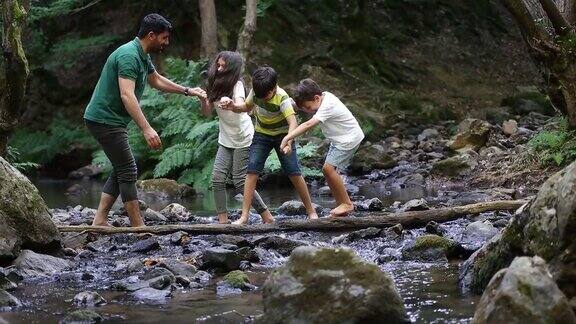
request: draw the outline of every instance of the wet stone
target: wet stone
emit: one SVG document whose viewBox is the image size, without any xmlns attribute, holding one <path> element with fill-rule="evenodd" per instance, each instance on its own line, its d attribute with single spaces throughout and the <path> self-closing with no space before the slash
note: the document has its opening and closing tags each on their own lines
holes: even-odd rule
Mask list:
<svg viewBox="0 0 576 324">
<path fill-rule="evenodd" d="M 159 243 L 157 239 L 155 238 L 151 238 L 139 241 L 132 245 L 131 250 L 133 252 L 145 253 L 150 251 L 157 250 L 161 248 Z"/>
<path fill-rule="evenodd" d="M 98 323 L 103 321 L 103 317 L 94 311 L 92 310 L 85 309 L 81 310 L 77 310 L 72 312 L 65 317 L 60 323 L 64 324 L 73 323 Z"/>
<path fill-rule="evenodd" d="M 73 299 L 74 304 L 80 306 L 86 306 L 90 307 L 99 306 L 107 303 L 107 302 L 101 295 L 96 292 L 90 291 L 83 291 L 85 292 L 78 293 Z"/>
</svg>

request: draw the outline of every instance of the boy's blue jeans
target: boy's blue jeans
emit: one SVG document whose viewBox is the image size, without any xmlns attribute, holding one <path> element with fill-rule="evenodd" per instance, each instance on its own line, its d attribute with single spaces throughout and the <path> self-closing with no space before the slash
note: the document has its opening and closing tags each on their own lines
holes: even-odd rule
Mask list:
<svg viewBox="0 0 576 324">
<path fill-rule="evenodd" d="M 250 145 L 247 173 L 252 174 L 261 174 L 264 168 L 265 162 L 273 148 L 275 150 L 281 164 L 284 174 L 291 176 L 295 175 L 298 176 L 302 174 L 296 152 L 296 146 L 294 140 L 292 143 L 292 151 L 289 155 L 285 155 L 280 149 L 280 145 L 282 140 L 286 134 L 282 134 L 275 136 L 271 136 L 256 132 L 255 132 L 251 146 Z"/>
</svg>

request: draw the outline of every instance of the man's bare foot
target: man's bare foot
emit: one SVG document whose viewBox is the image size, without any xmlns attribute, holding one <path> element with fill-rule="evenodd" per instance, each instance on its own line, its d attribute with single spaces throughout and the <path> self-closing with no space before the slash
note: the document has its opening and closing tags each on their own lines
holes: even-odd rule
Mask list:
<svg viewBox="0 0 576 324">
<path fill-rule="evenodd" d="M 233 222 L 232 223 L 232 224 L 237 225 L 247 225 L 248 223 L 248 217 L 240 217 L 239 219 Z"/>
<path fill-rule="evenodd" d="M 354 211 L 354 207 L 352 204 L 348 204 L 344 203 L 335 208 L 330 212 L 331 216 L 336 217 L 340 217 L 345 216 L 350 212 Z"/>
<path fill-rule="evenodd" d="M 310 220 L 317 219 L 319 218 L 317 213 L 314 212 L 314 213 L 309 214 L 308 217 Z"/>
</svg>

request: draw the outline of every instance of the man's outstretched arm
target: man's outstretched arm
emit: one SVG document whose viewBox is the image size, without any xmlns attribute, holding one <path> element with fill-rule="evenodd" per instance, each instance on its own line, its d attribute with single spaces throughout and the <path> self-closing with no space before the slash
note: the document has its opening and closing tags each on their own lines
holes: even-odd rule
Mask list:
<svg viewBox="0 0 576 324">
<path fill-rule="evenodd" d="M 187 87 L 177 84 L 172 81 L 161 75 L 156 71 L 154 71 L 148 75 L 148 83 L 154 88 L 161 91 L 171 93 L 185 94 Z M 206 94 L 204 90 L 200 88 L 196 87 L 194 88 L 188 88 L 188 95 L 196 96 L 200 98 L 205 98 Z"/>
</svg>

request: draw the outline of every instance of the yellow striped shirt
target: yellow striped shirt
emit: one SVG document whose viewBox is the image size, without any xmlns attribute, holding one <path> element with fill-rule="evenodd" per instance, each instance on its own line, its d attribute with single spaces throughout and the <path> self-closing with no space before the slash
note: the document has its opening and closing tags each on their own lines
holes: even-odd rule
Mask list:
<svg viewBox="0 0 576 324">
<path fill-rule="evenodd" d="M 293 106 L 293 101 L 285 91 L 278 86 L 275 95 L 270 100 L 266 100 L 255 98 L 253 90 L 251 90 L 246 100 L 247 106 L 255 105 L 254 110 L 254 114 L 256 119 L 255 126 L 255 131 L 270 136 L 275 136 L 288 133 L 288 125 L 287 118 L 295 113 Z"/>
</svg>

